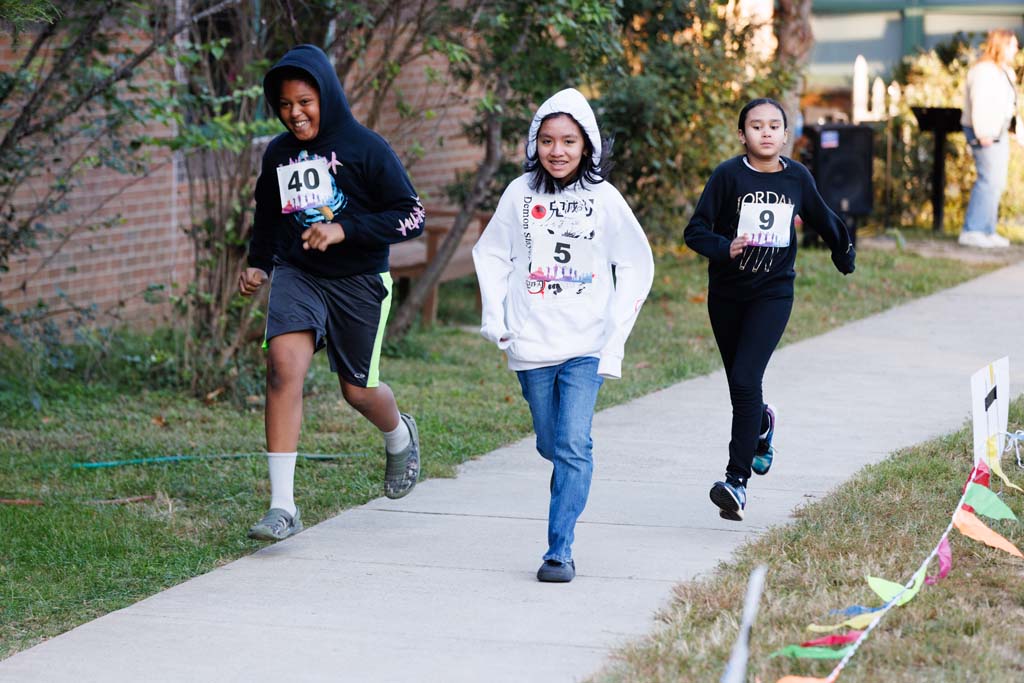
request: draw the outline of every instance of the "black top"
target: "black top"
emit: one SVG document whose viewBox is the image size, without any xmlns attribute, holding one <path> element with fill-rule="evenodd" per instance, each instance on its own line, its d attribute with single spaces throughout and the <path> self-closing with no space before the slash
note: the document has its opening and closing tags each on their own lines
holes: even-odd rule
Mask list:
<svg viewBox="0 0 1024 683">
<path fill-rule="evenodd" d="M 317 83 L 320 96 L 320 119 L 317 138 L 303 143 L 288 131 L 272 139 L 263 156 L 261 172 L 255 191 L 256 209 L 252 236 L 249 247 L 248 264 L 270 273 L 276 256 L 305 271 L 323 277 L 341 277 L 365 273 L 380 273 L 388 270 L 389 245 L 421 235 L 425 217 L 422 205 L 400 161 L 386 140 L 357 122 L 351 112 L 339 80 L 325 53 L 313 45 L 299 45 L 288 52 L 267 74 L 264 80 L 264 93 L 271 110 L 277 112 L 282 67 L 292 67 L 307 71 Z M 303 250 L 300 236 L 307 226 L 300 221 L 302 212 L 283 214 L 276 168 L 315 155 L 327 160 L 335 195 L 333 221 L 342 224 L 345 241 L 330 246 L 323 252 L 313 249 Z"/>
<path fill-rule="evenodd" d="M 832 259 L 838 270 L 846 275 L 854 271 L 855 252 L 844 222 L 824 202 L 809 171 L 801 163 L 783 157 L 784 169 L 773 173 L 760 172 L 748 166 L 741 154 L 724 162 L 715 169 L 706 185 L 684 234 L 685 243 L 695 251 L 709 258 L 709 292 L 741 300 L 763 297 L 792 296 L 797 242 L 794 219 L 798 214 L 806 226 L 816 231 L 832 251 Z M 765 205 L 752 210 L 753 220 L 758 227 L 767 227 L 776 216 L 789 217 L 789 246 L 748 246 L 738 258 L 729 258 L 729 245 L 737 235 L 741 212 L 746 204 Z M 769 210 L 775 205 L 792 205 L 792 211 Z"/>
</svg>

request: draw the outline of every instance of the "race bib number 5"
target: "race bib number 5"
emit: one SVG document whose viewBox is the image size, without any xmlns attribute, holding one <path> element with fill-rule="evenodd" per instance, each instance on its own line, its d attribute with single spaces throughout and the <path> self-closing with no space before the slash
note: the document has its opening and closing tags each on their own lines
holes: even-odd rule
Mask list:
<svg viewBox="0 0 1024 683">
<path fill-rule="evenodd" d="M 587 291 L 593 280 L 593 240 L 552 234 L 542 228 L 534 234 L 532 269 L 530 275 L 529 289 L 536 293 L 548 293 L 554 296 L 571 293 L 579 295 Z"/>
<path fill-rule="evenodd" d="M 793 212 L 793 205 L 782 203 L 746 203 L 741 205 L 737 235 L 749 235 L 749 246 L 776 247 L 786 247 L 790 246 L 791 227 Z"/>
<path fill-rule="evenodd" d="M 277 175 L 282 209 L 282 213 L 288 214 L 312 208 L 316 208 L 330 204 L 334 194 L 330 177 L 327 160 L 321 157 L 291 163 L 277 168 Z"/>
</svg>

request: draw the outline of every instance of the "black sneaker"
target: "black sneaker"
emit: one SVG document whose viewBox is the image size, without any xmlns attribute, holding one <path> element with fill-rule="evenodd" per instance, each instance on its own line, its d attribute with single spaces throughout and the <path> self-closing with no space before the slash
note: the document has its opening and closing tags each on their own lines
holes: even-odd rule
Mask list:
<svg viewBox="0 0 1024 683">
<path fill-rule="evenodd" d="M 771 467 L 774 456 L 774 448 L 772 443 L 777 420 L 777 415 L 774 407 L 766 404 L 765 413 L 768 418 L 769 426 L 767 431 L 759 436 L 758 443 L 755 454 L 751 464 L 751 469 L 755 474 L 762 475 L 767 474 Z"/>
<path fill-rule="evenodd" d="M 545 560 L 537 572 L 537 580 L 543 582 L 566 583 L 572 581 L 575 576 L 575 568 L 574 559 L 567 562 L 561 562 L 557 560 Z"/>
<path fill-rule="evenodd" d="M 743 521 L 746 496 L 744 486 L 732 481 L 716 481 L 709 493 L 711 501 L 720 509 L 720 517 L 733 521 Z"/>
<path fill-rule="evenodd" d="M 414 419 L 409 415 L 403 413 L 399 416 L 409 430 L 410 436 L 410 444 L 401 452 L 396 454 L 386 453 L 386 468 L 384 490 L 386 497 L 393 499 L 401 498 L 408 494 L 417 483 L 420 471 L 420 445 L 417 426 Z"/>
</svg>

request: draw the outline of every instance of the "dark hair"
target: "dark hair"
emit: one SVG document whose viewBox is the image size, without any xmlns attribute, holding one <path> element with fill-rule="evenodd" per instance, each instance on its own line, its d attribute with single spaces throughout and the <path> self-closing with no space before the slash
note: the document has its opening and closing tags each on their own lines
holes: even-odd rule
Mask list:
<svg viewBox="0 0 1024 683">
<path fill-rule="evenodd" d="M 752 100 L 743 107 L 740 112 L 738 122 L 738 128 L 740 131 L 744 130 L 746 118 L 750 110 L 760 105 L 767 104 L 774 106 L 781 112 L 783 120 L 783 126 L 785 130 L 788 126 L 786 113 L 782 105 L 774 99 L 765 97 Z"/>
<path fill-rule="evenodd" d="M 590 138 L 576 119 L 566 112 L 555 112 L 544 117 L 538 129 L 538 137 L 540 129 L 547 120 L 559 116 L 567 116 L 578 128 L 583 141 L 583 151 L 579 166 L 571 177 L 561 180 L 554 177 L 545 169 L 540 161 L 537 145 L 532 155 L 528 154 L 524 166 L 524 171 L 531 175 L 529 186 L 534 191 L 542 191 L 548 194 L 553 194 L 578 181 L 583 188 L 587 183 L 596 184 L 607 178 L 613 166 L 611 159 L 613 140 L 609 139 L 602 139 L 602 152 L 599 163 L 594 163 L 594 147 Z"/>
<path fill-rule="evenodd" d="M 320 87 L 313 75 L 307 71 L 298 67 L 292 66 L 282 66 L 272 71 L 269 88 L 275 101 L 280 98 L 281 85 L 285 80 L 302 81 L 320 93 Z M 273 106 L 276 108 L 278 102 L 272 102 Z"/>
</svg>

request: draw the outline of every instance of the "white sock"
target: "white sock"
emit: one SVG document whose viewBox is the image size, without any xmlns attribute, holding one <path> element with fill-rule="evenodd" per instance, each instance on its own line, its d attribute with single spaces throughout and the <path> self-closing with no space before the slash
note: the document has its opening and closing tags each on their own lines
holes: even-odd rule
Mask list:
<svg viewBox="0 0 1024 683">
<path fill-rule="evenodd" d="M 293 516 L 296 511 L 294 500 L 294 473 L 297 456 L 297 452 L 285 453 L 274 453 L 268 452 L 268 466 L 271 485 L 271 500 L 270 507 L 283 509 Z"/>
<path fill-rule="evenodd" d="M 385 447 L 387 452 L 393 454 L 401 453 L 407 447 L 411 441 L 411 435 L 409 429 L 404 421 L 399 416 L 399 422 L 397 426 L 394 430 L 387 432 L 382 432 L 385 440 Z"/>
</svg>

